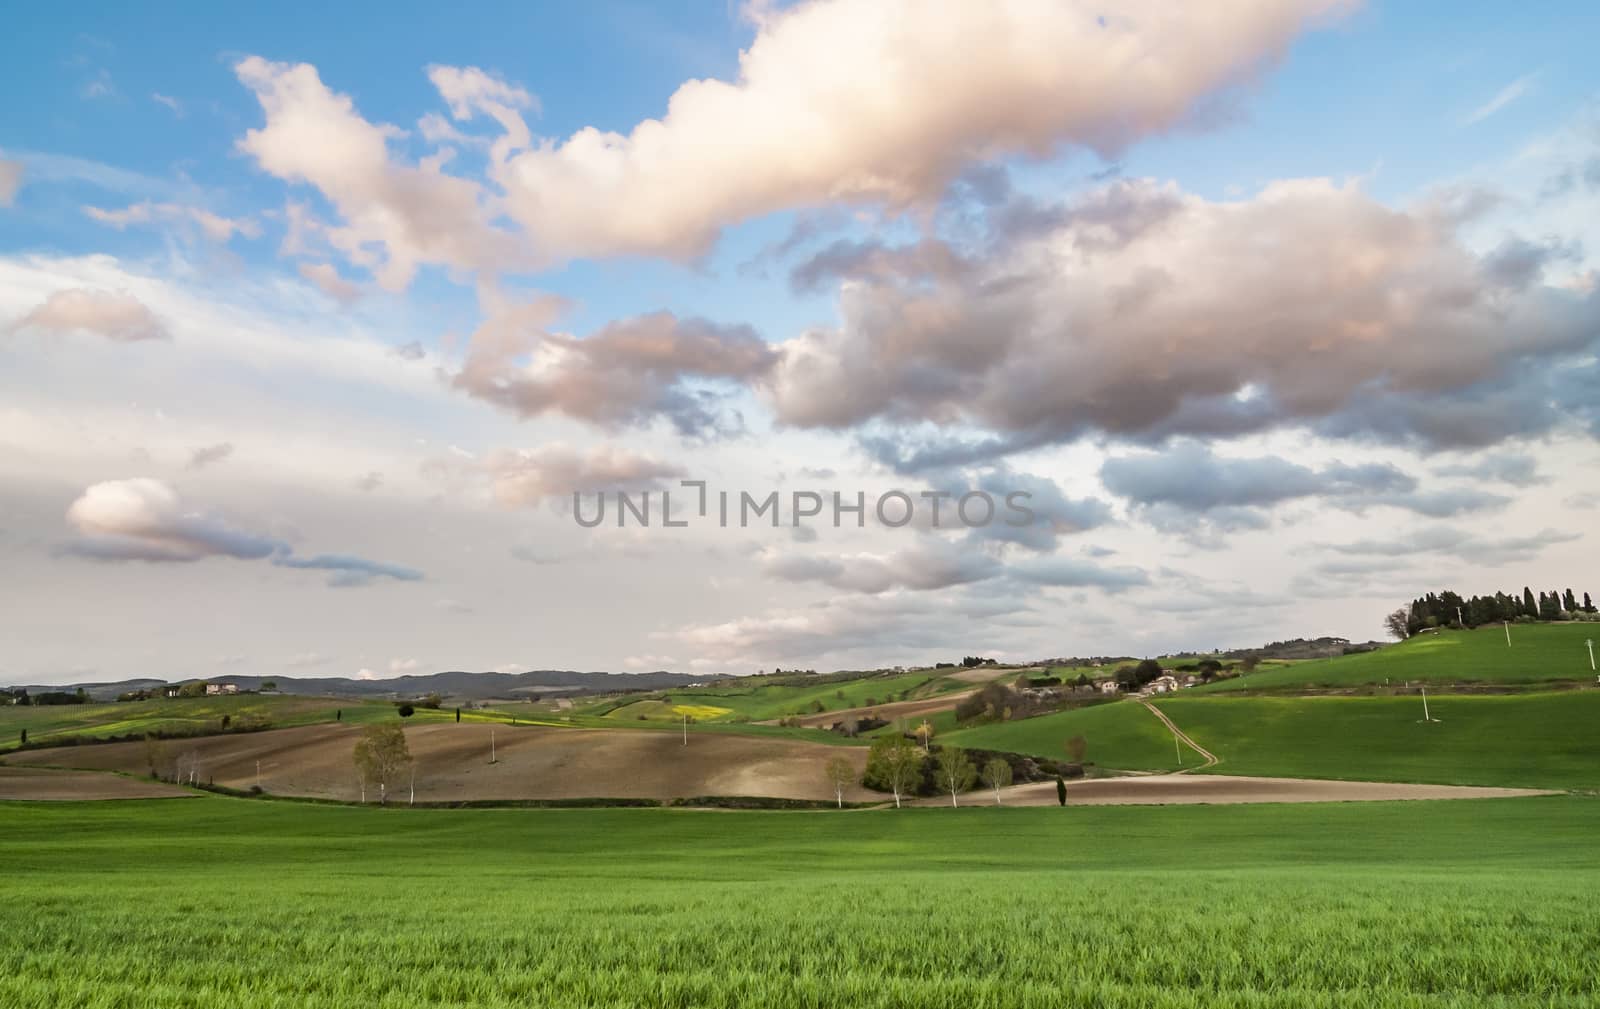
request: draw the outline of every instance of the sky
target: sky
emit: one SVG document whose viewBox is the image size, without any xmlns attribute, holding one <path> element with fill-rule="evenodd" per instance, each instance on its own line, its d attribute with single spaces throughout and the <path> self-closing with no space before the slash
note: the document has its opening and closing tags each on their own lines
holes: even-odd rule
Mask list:
<svg viewBox="0 0 1600 1009">
<path fill-rule="evenodd" d="M 1600 89 L 1595 6 L 1255 0 L 930 4 L 911 0 L 473 5 L 464 10 L 359 3 L 167 10 L 95 3 L 33 12 L 0 47 L 0 474 L 0 684 L 259 674 L 378 677 L 445 670 L 561 668 L 722 673 L 908 665 L 977 654 L 1012 660 L 1237 647 L 1297 636 L 1380 637 L 1383 613 L 1428 590 L 1600 589 Z M 779 505 L 741 523 L 741 500 Z M 648 526 L 617 503 L 651 501 Z"/>
</svg>

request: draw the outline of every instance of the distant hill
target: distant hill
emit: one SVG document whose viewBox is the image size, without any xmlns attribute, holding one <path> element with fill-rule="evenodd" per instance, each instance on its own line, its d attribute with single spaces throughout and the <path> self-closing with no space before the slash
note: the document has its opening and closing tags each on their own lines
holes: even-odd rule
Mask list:
<svg viewBox="0 0 1600 1009">
<path fill-rule="evenodd" d="M 1313 639 L 1299 638 L 1275 642 L 1255 648 L 1232 649 L 1224 654 L 1228 657 L 1239 659 L 1250 657 L 1261 659 L 1319 659 L 1375 651 L 1385 646 L 1384 642 L 1374 641 L 1356 643 L 1342 637 L 1320 637 Z"/>
<path fill-rule="evenodd" d="M 654 690 L 680 688 L 703 682 L 705 677 L 661 671 L 632 674 L 599 671 L 537 670 L 521 673 L 451 671 L 377 679 L 360 679 L 348 677 L 295 677 L 279 675 L 219 675 L 206 678 L 208 682 L 235 683 L 242 690 L 257 690 L 265 680 L 275 682 L 277 691 L 288 694 L 361 697 L 418 696 L 436 692 L 445 696 L 468 699 L 511 698 L 539 693 L 594 693 L 624 690 Z M 65 685 L 19 685 L 31 694 L 53 691 L 74 691 L 80 687 L 94 700 L 108 700 L 127 692 L 153 687 L 168 682 L 147 677 L 111 682 L 76 683 Z M 193 677 L 170 682 L 191 682 Z"/>
</svg>

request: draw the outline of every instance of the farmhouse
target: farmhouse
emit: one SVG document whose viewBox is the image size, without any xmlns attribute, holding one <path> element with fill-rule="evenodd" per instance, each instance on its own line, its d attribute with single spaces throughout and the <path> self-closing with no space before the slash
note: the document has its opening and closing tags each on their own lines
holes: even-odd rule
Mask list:
<svg viewBox="0 0 1600 1009">
<path fill-rule="evenodd" d="M 234 683 L 207 683 L 205 689 L 206 696 L 227 695 L 238 694 L 238 685 Z"/>
<path fill-rule="evenodd" d="M 1178 681 L 1174 675 L 1168 674 L 1159 677 L 1149 683 L 1149 691 L 1156 693 L 1161 693 L 1172 692 L 1178 689 Z"/>
<path fill-rule="evenodd" d="M 1100 692 L 1104 694 L 1114 694 L 1118 692 L 1120 688 L 1118 683 L 1113 679 L 1109 679 L 1100 681 L 1099 686 Z"/>
</svg>

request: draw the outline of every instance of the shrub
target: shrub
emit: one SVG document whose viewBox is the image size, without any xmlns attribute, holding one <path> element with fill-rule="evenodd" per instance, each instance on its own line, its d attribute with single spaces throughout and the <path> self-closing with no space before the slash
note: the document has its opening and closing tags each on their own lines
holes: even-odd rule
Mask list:
<svg viewBox="0 0 1600 1009">
<path fill-rule="evenodd" d="M 411 704 L 401 704 L 398 709 L 398 713 L 401 718 L 408 718 L 412 716 L 415 710 Z"/>
</svg>

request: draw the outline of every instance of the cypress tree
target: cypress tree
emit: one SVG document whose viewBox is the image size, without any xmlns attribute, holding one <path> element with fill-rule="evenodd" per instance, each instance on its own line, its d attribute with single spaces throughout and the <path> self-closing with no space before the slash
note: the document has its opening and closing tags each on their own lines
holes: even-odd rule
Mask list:
<svg viewBox="0 0 1600 1009">
<path fill-rule="evenodd" d="M 1525 586 L 1523 594 L 1523 613 L 1533 616 L 1537 616 L 1541 610 L 1536 606 L 1534 598 L 1529 587 Z"/>
<path fill-rule="evenodd" d="M 1578 608 L 1576 600 L 1572 589 L 1570 587 L 1565 590 L 1563 600 L 1565 610 L 1569 613 L 1575 612 Z"/>
</svg>

